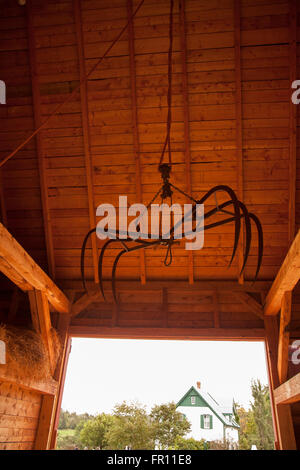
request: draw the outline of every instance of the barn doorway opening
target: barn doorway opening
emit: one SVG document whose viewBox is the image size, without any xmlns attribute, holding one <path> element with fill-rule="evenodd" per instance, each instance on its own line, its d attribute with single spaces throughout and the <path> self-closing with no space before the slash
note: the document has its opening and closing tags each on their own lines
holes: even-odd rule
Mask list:
<svg viewBox="0 0 300 470">
<path fill-rule="evenodd" d="M 190 424 L 190 428 L 175 445 L 180 446 L 191 445 L 191 439 L 208 442 L 212 446 L 233 445 L 240 448 L 251 448 L 257 436 L 250 436 L 250 430 L 255 424 L 255 415 L 264 401 L 265 408 L 262 412 L 266 414 L 263 418 L 266 424 L 264 448 L 273 448 L 274 440 L 268 386 L 268 375 L 265 354 L 265 346 L 263 341 L 207 341 L 92 338 L 77 338 L 72 338 L 72 345 L 67 368 L 57 433 L 57 448 L 97 448 L 97 438 L 93 439 L 92 424 L 89 431 L 82 432 L 83 427 L 88 428 L 87 422 L 102 414 L 112 416 L 122 412 L 121 405 L 143 409 L 148 416 L 153 415 L 153 411 L 164 405 L 175 403 L 177 411 L 186 417 Z M 111 439 L 106 445 L 113 450 Z"/>
</svg>

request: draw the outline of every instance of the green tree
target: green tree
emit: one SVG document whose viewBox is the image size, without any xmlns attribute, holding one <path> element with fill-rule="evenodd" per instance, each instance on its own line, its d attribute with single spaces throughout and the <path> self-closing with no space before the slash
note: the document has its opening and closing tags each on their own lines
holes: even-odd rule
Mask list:
<svg viewBox="0 0 300 470">
<path fill-rule="evenodd" d="M 138 403 L 134 403 L 128 404 L 124 402 L 121 404 L 117 404 L 113 411 L 113 421 L 107 434 L 108 448 L 118 450 L 125 449 L 126 446 L 130 446 L 132 450 L 143 449 L 149 450 L 154 448 L 153 430 L 150 418 L 147 414 L 145 408 Z"/>
<path fill-rule="evenodd" d="M 174 450 L 207 450 L 208 448 L 208 444 L 203 438 L 199 441 L 194 439 L 195 438 L 186 438 L 180 437 L 178 436 L 175 440 Z"/>
<path fill-rule="evenodd" d="M 79 438 L 82 445 L 89 448 L 93 448 L 100 447 L 101 449 L 105 449 L 108 443 L 107 439 L 107 435 L 111 426 L 113 422 L 112 416 L 104 413 L 97 415 L 96 417 L 85 422 L 83 421 L 77 426 L 76 430 L 79 431 Z"/>
<path fill-rule="evenodd" d="M 191 425 L 184 415 L 176 410 L 176 405 L 173 401 L 167 404 L 155 405 L 152 409 L 150 415 L 152 421 L 156 445 L 161 449 L 167 449 L 175 446 L 176 438 L 185 436 L 190 430 Z"/>
<path fill-rule="evenodd" d="M 240 429 L 239 436 L 239 448 L 243 450 L 251 449 L 251 445 L 256 445 L 257 449 L 262 450 L 269 450 L 274 448 L 274 437 L 271 412 L 269 389 L 267 385 L 262 385 L 259 380 L 251 382 L 252 400 L 250 404 L 250 410 L 246 412 L 243 408 L 236 405 L 239 418 Z"/>
</svg>

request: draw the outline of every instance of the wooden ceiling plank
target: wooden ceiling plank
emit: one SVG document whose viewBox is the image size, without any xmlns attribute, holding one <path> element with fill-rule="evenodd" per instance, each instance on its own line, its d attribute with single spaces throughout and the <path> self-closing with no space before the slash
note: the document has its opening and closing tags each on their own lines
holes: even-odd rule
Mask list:
<svg viewBox="0 0 300 470">
<path fill-rule="evenodd" d="M 289 326 L 291 318 L 292 302 L 292 291 L 288 291 L 283 294 L 281 305 L 280 320 L 279 336 L 278 345 L 278 362 L 277 362 L 279 382 L 281 384 L 287 380 L 288 370 L 288 351 L 290 334 L 287 328 Z"/>
<path fill-rule="evenodd" d="M 289 102 L 289 208 L 288 231 L 289 247 L 295 238 L 295 225 L 296 203 L 296 172 L 297 150 L 297 106 L 292 101 L 289 94 L 288 96 Z M 297 0 L 289 0 L 289 64 L 290 68 L 289 72 L 290 76 L 290 84 L 297 79 Z"/>
<path fill-rule="evenodd" d="M 299 230 L 288 252 L 270 289 L 266 297 L 264 308 L 264 315 L 277 315 L 281 307 L 281 302 L 285 292 L 293 290 L 300 277 L 300 230 Z"/>
<path fill-rule="evenodd" d="M 243 139 L 242 116 L 242 100 L 241 67 L 241 9 L 240 0 L 235 0 L 234 5 L 234 36 L 235 58 L 235 101 L 236 123 L 236 150 L 237 172 L 237 193 L 239 200 L 243 202 L 244 194 L 244 188 L 243 175 L 244 171 L 243 164 Z M 240 235 L 240 240 L 238 248 L 238 275 L 239 283 L 243 284 L 244 280 L 244 273 L 240 274 L 243 265 L 244 245 L 244 232 L 242 229 Z"/>
<path fill-rule="evenodd" d="M 215 290 L 213 292 L 213 297 L 214 315 L 214 328 L 220 328 L 220 320 L 219 309 L 218 292 L 219 291 Z"/>
<path fill-rule="evenodd" d="M 77 49 L 79 65 L 80 81 L 80 94 L 82 119 L 83 137 L 84 148 L 85 168 L 87 182 L 88 204 L 90 230 L 96 226 L 96 219 L 94 203 L 93 182 L 93 174 L 90 140 L 89 106 L 88 101 L 87 80 L 86 73 L 84 49 L 84 44 L 82 28 L 81 4 L 80 0 L 73 0 L 73 9 L 75 21 L 77 44 Z M 91 234 L 92 251 L 93 265 L 94 279 L 97 284 L 99 282 L 98 275 L 98 256 L 97 239 L 96 234 Z"/>
<path fill-rule="evenodd" d="M 36 150 L 38 161 L 40 188 L 45 238 L 48 266 L 50 276 L 55 280 L 55 264 L 53 240 L 48 195 L 48 190 L 47 173 L 44 149 L 43 140 L 43 130 L 36 135 Z M 28 47 L 30 67 L 33 105 L 33 109 L 35 128 L 39 128 L 42 123 L 42 118 L 40 92 L 40 85 L 38 75 L 35 41 L 35 34 L 33 22 L 33 14 L 31 2 L 27 2 L 26 6 L 27 12 Z"/>
<path fill-rule="evenodd" d="M 182 90 L 183 100 L 184 122 L 184 143 L 185 165 L 186 186 L 188 194 L 192 194 L 191 171 L 191 163 L 190 140 L 190 119 L 189 110 L 188 87 L 187 58 L 186 30 L 185 13 L 185 0 L 180 0 L 179 6 L 180 14 L 180 31 L 181 53 L 182 77 Z M 194 266 L 193 251 L 188 251 L 188 263 L 189 283 L 194 284 Z M 188 198 L 188 203 L 192 202 Z"/>
<path fill-rule="evenodd" d="M 14 238 L 0 222 L 0 270 L 22 289 L 26 291 L 34 289 L 44 291 L 49 301 L 58 312 L 64 313 L 68 313 L 70 304 L 69 301 L 62 291 L 58 288 L 48 275 L 43 271 L 31 257 Z"/>
<path fill-rule="evenodd" d="M 142 202 L 142 173 L 140 157 L 140 143 L 138 127 L 137 100 L 136 72 L 135 57 L 134 35 L 133 12 L 133 0 L 127 0 L 128 33 L 129 54 L 130 68 L 131 101 L 132 109 L 132 119 L 133 141 L 135 164 L 136 197 L 138 202 Z M 140 250 L 139 256 L 140 260 L 140 273 L 141 283 L 145 285 L 146 279 L 146 263 L 145 250 Z"/>
</svg>

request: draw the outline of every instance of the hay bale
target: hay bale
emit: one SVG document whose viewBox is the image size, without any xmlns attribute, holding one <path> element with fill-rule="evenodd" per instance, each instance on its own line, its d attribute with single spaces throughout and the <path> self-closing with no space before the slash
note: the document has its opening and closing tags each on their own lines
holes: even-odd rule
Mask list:
<svg viewBox="0 0 300 470">
<path fill-rule="evenodd" d="M 40 334 L 32 330 L 23 328 L 19 328 L 2 324 L 0 327 L 0 340 L 4 341 L 6 345 L 6 361 L 8 367 L 14 369 L 17 374 L 26 377 L 38 379 L 49 377 L 50 373 L 50 367 L 48 354 L 42 338 Z M 61 343 L 56 331 L 53 327 L 51 330 L 56 360 L 57 361 L 61 353 Z"/>
</svg>

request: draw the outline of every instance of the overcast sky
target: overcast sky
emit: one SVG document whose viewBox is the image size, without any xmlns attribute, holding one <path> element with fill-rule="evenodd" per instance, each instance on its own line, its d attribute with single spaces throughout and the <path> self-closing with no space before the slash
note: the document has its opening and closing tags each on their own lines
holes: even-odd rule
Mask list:
<svg viewBox="0 0 300 470">
<path fill-rule="evenodd" d="M 173 401 L 178 402 L 190 387 L 200 380 L 202 389 L 208 392 L 221 404 L 231 403 L 233 398 L 247 409 L 251 398 L 251 379 L 259 379 L 266 385 L 268 381 L 266 367 L 264 345 L 259 342 L 171 341 L 96 339 L 73 338 L 62 405 L 63 409 L 80 413 L 87 412 L 93 414 L 104 412 L 111 412 L 115 404 L 124 401 L 138 401 L 150 409 L 153 405 Z"/>
</svg>

